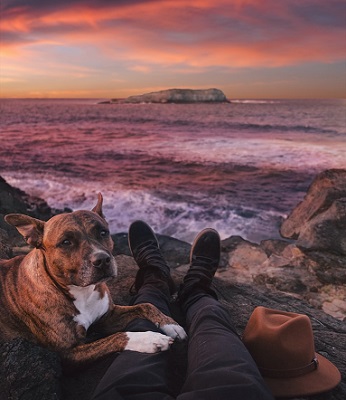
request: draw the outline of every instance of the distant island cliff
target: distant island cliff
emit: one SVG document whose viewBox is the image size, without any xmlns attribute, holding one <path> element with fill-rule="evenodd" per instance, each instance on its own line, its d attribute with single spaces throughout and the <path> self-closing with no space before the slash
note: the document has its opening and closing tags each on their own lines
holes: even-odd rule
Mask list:
<svg viewBox="0 0 346 400">
<path fill-rule="evenodd" d="M 148 93 L 141 95 L 131 96 L 125 99 L 114 99 L 101 103 L 105 104 L 130 103 L 134 104 L 143 103 L 158 103 L 162 104 L 171 103 L 181 103 L 185 104 L 192 103 L 229 103 L 229 101 L 221 90 L 213 88 L 211 89 L 201 90 L 185 89 L 171 89 Z"/>
</svg>

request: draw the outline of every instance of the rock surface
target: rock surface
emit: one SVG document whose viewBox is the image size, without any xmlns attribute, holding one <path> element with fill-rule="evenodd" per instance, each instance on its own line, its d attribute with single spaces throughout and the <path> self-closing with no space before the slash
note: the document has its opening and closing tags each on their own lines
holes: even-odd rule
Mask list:
<svg viewBox="0 0 346 400">
<path fill-rule="evenodd" d="M 61 398 L 61 387 L 60 383 L 61 373 L 61 364 L 58 356 L 54 353 L 36 345 L 21 339 L 17 339 L 10 342 L 0 344 L 0 400 L 14 400 L 18 399 L 25 400 L 56 400 Z"/>
<path fill-rule="evenodd" d="M 111 103 L 212 103 L 229 102 L 224 94 L 221 90 L 213 88 L 213 89 L 200 90 L 184 89 L 171 89 L 134 96 L 131 96 L 125 99 L 121 100 L 112 99 Z"/>
<path fill-rule="evenodd" d="M 328 226 L 328 232 L 341 243 L 338 235 L 343 235 L 338 224 L 343 221 L 343 208 L 334 204 L 342 202 L 346 170 L 330 170 L 316 177 L 305 199 L 292 213 L 285 222 L 284 234 L 299 240 L 268 240 L 255 244 L 234 236 L 222 241 L 221 264 L 215 279 L 215 288 L 220 299 L 230 311 L 239 334 L 243 332 L 249 317 L 255 307 L 259 305 L 306 314 L 310 317 L 314 330 L 316 350 L 333 362 L 341 371 L 343 378 L 342 383 L 332 392 L 311 397 L 315 400 L 340 400 L 346 398 L 346 328 L 345 324 L 346 310 L 346 258 L 340 246 L 336 248 L 334 243 L 318 242 L 318 230 L 314 230 L 314 246 L 303 244 L 299 236 L 315 218 L 319 218 L 319 224 Z M 20 340 L 0 345 L 0 395 L 0 400 L 10 400 L 25 399 L 29 400 L 44 399 L 84 400 L 89 398 L 111 360 L 107 358 L 97 363 L 87 370 L 68 375 L 60 370 L 60 364 L 55 354 L 32 344 Z M 137 267 L 129 251 L 126 233 L 118 233 L 112 236 L 115 243 L 114 251 L 119 267 L 119 275 L 109 283 L 114 302 L 126 305 L 130 299 L 129 288 L 133 283 Z M 161 249 L 171 268 L 174 280 L 179 284 L 188 267 L 190 244 L 159 234 Z M 39 218 L 47 219 L 55 210 L 40 214 L 39 207 L 33 207 L 25 194 L 12 188 L 0 179 L 0 213 L 16 212 L 33 213 Z M 29 250 L 19 236 L 6 225 L 0 216 L 0 256 L 6 258 Z M 177 387 L 181 384 L 186 361 L 184 345 L 175 344 L 170 351 L 172 358 L 172 375 Z M 175 319 L 181 320 L 181 316 L 175 308 Z"/>
<path fill-rule="evenodd" d="M 61 210 L 53 209 L 42 199 L 30 196 L 19 189 L 11 187 L 0 175 L 0 258 L 7 258 L 12 256 L 12 252 L 9 246 L 24 245 L 24 242 L 18 234 L 16 229 L 8 225 L 4 220 L 4 215 L 11 213 L 23 213 L 42 220 L 48 220 L 52 215 L 66 211 L 70 211 L 69 209 Z"/>
<path fill-rule="evenodd" d="M 72 374 L 61 373 L 59 364 L 55 362 L 54 354 L 33 345 L 19 341 L 15 343 L 6 343 L 0 346 L 0 371 L 2 375 L 0 382 L 0 392 L 7 395 L 4 399 L 13 399 L 39 400 L 43 399 L 86 400 L 90 397 L 110 362 L 111 358 L 102 360 L 86 370 Z M 346 328 L 344 324 L 320 310 L 314 308 L 304 301 L 275 291 L 264 293 L 261 286 L 239 284 L 221 279 L 216 277 L 214 287 L 220 300 L 229 310 L 232 316 L 238 333 L 242 333 L 254 308 L 259 305 L 306 314 L 310 317 L 313 326 L 316 350 L 335 364 L 339 368 L 344 378 L 346 372 Z M 116 256 L 119 267 L 119 276 L 113 279 L 109 284 L 114 301 L 119 304 L 127 304 L 130 299 L 129 288 L 133 282 L 138 267 L 130 256 L 120 255 Z M 176 379 L 177 387 L 182 383 L 179 379 L 179 372 L 183 370 L 186 362 L 184 345 L 177 344 L 172 346 L 170 353 L 172 360 L 179 357 L 179 363 L 171 373 Z M 310 400 L 344 400 L 346 393 L 346 382 L 343 378 L 342 383 L 331 392 L 311 397 Z M 179 284 L 188 265 L 184 265 L 172 271 L 173 278 Z M 160 243 L 165 248 L 171 246 L 167 237 L 159 237 Z M 186 257 L 185 244 L 182 251 L 177 246 L 176 253 L 182 258 Z M 22 369 L 27 371 L 24 376 L 19 374 Z M 60 376 L 60 387 L 55 386 Z M 179 319 L 181 315 L 175 314 L 175 318 Z M 29 371 L 34 374 L 34 378 L 30 376 Z M 53 397 L 53 393 L 57 393 L 57 397 Z M 27 389 L 25 396 L 21 397 Z M 46 391 L 51 388 L 51 393 Z M 19 370 L 18 364 L 22 365 Z"/>
<path fill-rule="evenodd" d="M 346 255 L 346 170 L 340 170 L 334 169 L 322 172 L 315 178 L 308 191 L 303 201 L 296 207 L 292 213 L 283 223 L 280 230 L 281 235 L 286 238 L 297 239 L 297 244 L 305 248 L 325 250 L 339 254 Z"/>
</svg>

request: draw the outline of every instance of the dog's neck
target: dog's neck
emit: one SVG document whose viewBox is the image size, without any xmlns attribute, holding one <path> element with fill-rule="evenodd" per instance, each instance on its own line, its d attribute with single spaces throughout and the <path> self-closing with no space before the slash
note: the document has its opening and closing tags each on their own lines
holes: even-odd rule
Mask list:
<svg viewBox="0 0 346 400">
<path fill-rule="evenodd" d="M 78 324 L 83 326 L 87 330 L 90 326 L 90 325 L 101 317 L 108 311 L 110 303 L 108 293 L 102 293 L 97 289 L 96 285 L 91 285 L 84 287 L 77 286 L 73 285 L 68 285 L 69 291 L 75 300 L 73 302 L 75 306 L 79 313 L 74 316 L 74 321 Z"/>
</svg>

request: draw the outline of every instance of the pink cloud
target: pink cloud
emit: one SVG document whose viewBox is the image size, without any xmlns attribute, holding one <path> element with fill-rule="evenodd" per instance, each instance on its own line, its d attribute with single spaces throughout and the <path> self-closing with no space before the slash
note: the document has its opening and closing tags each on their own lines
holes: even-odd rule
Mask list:
<svg viewBox="0 0 346 400">
<path fill-rule="evenodd" d="M 17 33 L 18 39 L 15 43 L 8 42 L 7 46 L 25 46 L 40 39 L 53 37 L 55 41 L 74 45 L 91 43 L 112 55 L 112 47 L 122 49 L 116 56 L 147 62 L 179 63 L 183 62 L 189 65 L 209 65 L 235 63 L 236 66 L 252 66 L 270 64 L 275 66 L 295 63 L 307 60 L 329 61 L 342 58 L 344 54 L 341 43 L 342 29 L 331 25 L 318 25 L 308 21 L 298 14 L 294 14 L 292 4 L 298 6 L 299 2 L 289 2 L 241 0 L 231 2 L 222 0 L 216 1 L 198 0 L 190 2 L 187 6 L 185 1 L 176 1 L 130 3 L 121 7 L 107 6 L 103 2 L 100 7 L 72 3 L 64 8 L 50 11 L 37 17 L 23 8 L 14 9 L 2 20 L 1 29 L 6 33 Z"/>
<path fill-rule="evenodd" d="M 58 2 L 10 0 L 2 13 L 0 28 L 2 35 L 1 55 L 7 67 L 17 62 L 22 63 L 24 58 L 33 70 L 36 60 L 49 59 L 51 64 L 60 65 L 68 61 L 59 59 L 69 51 L 74 53 L 77 48 L 84 57 L 70 62 L 77 62 L 76 68 L 89 68 L 89 63 L 99 59 L 101 64 L 114 63 L 119 73 L 121 69 L 144 74 L 155 73 L 155 67 L 164 68 L 168 71 L 200 72 L 219 68 L 228 69 L 246 67 L 283 67 L 309 62 L 331 63 L 345 58 L 343 39 L 345 30 L 342 20 L 342 0 L 310 0 L 303 2 L 299 0 L 282 1 L 272 0 L 208 0 L 122 1 L 112 2 L 101 0 L 97 2 L 85 0 L 62 0 Z M 61 70 L 68 72 L 70 68 L 65 67 Z"/>
</svg>

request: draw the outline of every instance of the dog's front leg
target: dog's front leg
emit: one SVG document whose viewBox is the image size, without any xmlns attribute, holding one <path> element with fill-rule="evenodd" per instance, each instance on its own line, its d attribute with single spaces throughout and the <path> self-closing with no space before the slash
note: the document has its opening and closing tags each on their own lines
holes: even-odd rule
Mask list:
<svg viewBox="0 0 346 400">
<path fill-rule="evenodd" d="M 185 340 L 187 337 L 185 330 L 175 321 L 161 312 L 157 307 L 149 303 L 143 303 L 133 306 L 125 306 L 113 305 L 113 307 L 106 315 L 103 322 L 105 325 L 105 330 L 109 332 L 124 330 L 129 322 L 137 318 L 146 319 L 152 322 L 166 334 L 174 339 Z"/>
<path fill-rule="evenodd" d="M 113 353 L 120 352 L 127 350 L 136 351 L 146 353 L 156 353 L 162 351 L 168 350 L 170 345 L 175 341 L 172 337 L 164 335 L 160 333 L 149 331 L 144 332 L 120 332 L 95 341 L 90 343 L 75 346 L 62 352 L 62 359 L 65 368 L 70 369 L 79 366 L 86 366 L 98 359 Z"/>
</svg>

